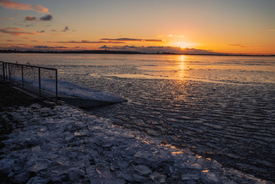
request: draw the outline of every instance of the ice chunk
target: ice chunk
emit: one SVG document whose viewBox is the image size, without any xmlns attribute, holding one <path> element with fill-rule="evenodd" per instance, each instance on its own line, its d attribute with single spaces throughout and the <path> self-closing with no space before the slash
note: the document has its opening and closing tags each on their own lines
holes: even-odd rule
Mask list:
<svg viewBox="0 0 275 184">
<path fill-rule="evenodd" d="M 139 151 L 133 156 L 143 158 L 147 158 L 152 155 L 151 154 L 151 153 L 147 151 L 142 151 L 144 152 L 141 151 Z"/>
<path fill-rule="evenodd" d="M 32 150 L 34 152 L 40 152 L 41 150 L 40 146 L 35 146 L 37 147 L 33 147 Z"/>
<path fill-rule="evenodd" d="M 137 182 L 141 182 L 147 180 L 147 178 L 143 176 L 135 174 L 133 174 L 133 180 Z"/>
<path fill-rule="evenodd" d="M 0 160 L 0 172 L 7 173 L 9 173 L 12 168 L 14 164 L 14 160 L 13 159 L 3 158 L 4 159 Z"/>
<path fill-rule="evenodd" d="M 73 139 L 75 135 L 72 133 L 68 133 L 65 138 L 65 140 L 69 141 L 69 140 Z"/>
<path fill-rule="evenodd" d="M 30 171 L 37 172 L 39 172 L 41 170 L 46 169 L 48 165 L 47 164 L 47 163 L 40 162 L 36 162 L 35 165 L 33 165 L 30 169 Z"/>
<path fill-rule="evenodd" d="M 42 178 L 38 176 L 36 176 L 32 178 L 26 183 L 29 184 L 39 184 L 48 183 L 49 180 L 47 179 Z"/>
<path fill-rule="evenodd" d="M 110 168 L 104 164 L 100 163 L 98 164 L 96 164 L 96 171 L 102 176 L 106 179 L 112 179 L 113 177 L 112 173 L 110 172 Z"/>
<path fill-rule="evenodd" d="M 136 165 L 138 166 L 134 166 L 134 170 L 138 172 L 143 175 L 144 175 L 148 174 L 152 172 L 150 168 L 145 165 Z"/>
<path fill-rule="evenodd" d="M 211 181 L 219 182 L 219 180 L 216 174 L 211 172 L 206 172 L 204 173 L 208 180 L 213 180 Z"/>
<path fill-rule="evenodd" d="M 156 172 L 155 172 L 151 174 L 150 173 L 150 178 L 156 183 L 165 183 L 165 176 L 160 174 Z"/>
<path fill-rule="evenodd" d="M 201 176 L 197 173 L 185 173 L 187 174 L 182 174 L 181 176 L 182 180 L 193 180 L 191 179 L 195 180 L 198 180 L 200 177 Z"/>
</svg>

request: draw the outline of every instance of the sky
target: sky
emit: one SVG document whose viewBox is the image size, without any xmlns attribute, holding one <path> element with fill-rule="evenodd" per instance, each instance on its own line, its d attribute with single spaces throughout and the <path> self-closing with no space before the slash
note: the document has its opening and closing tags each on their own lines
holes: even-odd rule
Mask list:
<svg viewBox="0 0 275 184">
<path fill-rule="evenodd" d="M 190 53 L 190 54 L 217 53 L 250 54 L 275 54 L 275 0 L 76 0 L 0 0 L 0 49 L 35 50 L 118 50 L 135 51 L 152 53 L 159 52 Z"/>
</svg>

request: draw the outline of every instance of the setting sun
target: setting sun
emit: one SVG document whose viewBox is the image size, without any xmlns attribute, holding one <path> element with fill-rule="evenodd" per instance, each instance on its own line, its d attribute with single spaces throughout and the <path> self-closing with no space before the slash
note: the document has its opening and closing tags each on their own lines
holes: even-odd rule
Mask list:
<svg viewBox="0 0 275 184">
<path fill-rule="evenodd" d="M 177 46 L 181 48 L 185 48 L 190 47 L 195 45 L 190 43 L 184 42 L 177 42 L 176 41 L 175 46 Z"/>
</svg>

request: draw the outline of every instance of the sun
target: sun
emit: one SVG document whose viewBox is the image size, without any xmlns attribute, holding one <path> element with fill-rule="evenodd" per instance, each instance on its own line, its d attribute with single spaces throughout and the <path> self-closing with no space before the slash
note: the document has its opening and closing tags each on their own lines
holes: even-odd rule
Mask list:
<svg viewBox="0 0 275 184">
<path fill-rule="evenodd" d="M 175 46 L 177 46 L 181 48 L 186 48 L 192 46 L 192 44 L 185 42 L 177 42 L 176 41 Z"/>
</svg>

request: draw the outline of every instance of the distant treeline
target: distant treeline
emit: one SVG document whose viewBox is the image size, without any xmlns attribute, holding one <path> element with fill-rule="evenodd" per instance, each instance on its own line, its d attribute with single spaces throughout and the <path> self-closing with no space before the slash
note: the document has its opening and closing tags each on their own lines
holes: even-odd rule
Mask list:
<svg viewBox="0 0 275 184">
<path fill-rule="evenodd" d="M 246 54 L 229 54 L 223 53 L 205 54 L 201 54 L 195 53 L 197 54 L 185 53 L 177 53 L 165 52 L 147 53 L 132 51 L 119 51 L 101 50 L 83 50 L 71 51 L 73 50 L 65 51 L 36 51 L 32 50 L 22 51 L 14 49 L 10 49 L 12 50 L 0 50 L 0 53 L 58 53 L 63 54 L 61 53 L 67 54 L 65 53 L 74 54 L 161 54 L 180 55 L 204 55 L 223 56 L 275 56 L 275 55 L 256 55 L 250 54 L 252 55 Z"/>
</svg>

